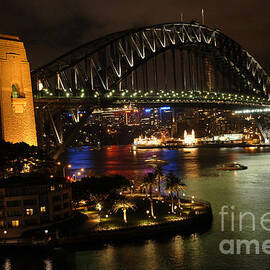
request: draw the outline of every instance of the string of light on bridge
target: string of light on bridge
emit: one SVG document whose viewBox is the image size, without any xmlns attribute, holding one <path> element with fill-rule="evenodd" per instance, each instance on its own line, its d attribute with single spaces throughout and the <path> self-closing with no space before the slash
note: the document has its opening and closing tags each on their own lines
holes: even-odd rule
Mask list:
<svg viewBox="0 0 270 270">
<path fill-rule="evenodd" d="M 268 108 L 258 109 L 251 109 L 239 110 L 233 112 L 236 114 L 248 114 L 259 113 L 270 112 L 270 107 L 266 107 Z"/>
<path fill-rule="evenodd" d="M 219 102 L 231 103 L 250 104 L 259 104 L 270 105 L 270 102 L 264 98 L 256 96 L 233 93 L 227 92 L 228 93 L 220 92 L 209 91 L 189 90 L 182 91 L 170 90 L 172 91 L 160 90 L 156 91 L 152 90 L 147 91 L 139 90 L 133 90 L 123 89 L 119 90 L 111 89 L 106 95 L 105 93 L 105 98 L 109 99 L 113 99 L 119 101 L 119 103 L 124 102 L 128 102 L 131 100 L 135 102 L 139 99 L 142 101 L 145 100 L 150 100 L 158 102 L 164 102 L 164 99 L 169 102 L 176 102 L 180 100 L 184 102 L 198 102 L 203 101 L 220 103 Z M 55 91 L 49 91 L 48 89 L 44 89 L 39 95 L 35 97 L 40 98 L 88 98 L 99 99 L 100 95 L 97 91 L 93 92 L 92 91 L 92 95 L 87 95 L 84 89 L 82 89 L 80 95 L 73 95 L 67 92 L 67 90 L 61 93 L 61 89 L 57 91 L 57 95 Z"/>
</svg>

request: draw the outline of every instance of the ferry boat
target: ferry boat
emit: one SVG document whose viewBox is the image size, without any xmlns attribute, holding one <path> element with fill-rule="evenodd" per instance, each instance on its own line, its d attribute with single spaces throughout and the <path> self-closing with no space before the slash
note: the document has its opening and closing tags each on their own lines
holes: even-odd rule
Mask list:
<svg viewBox="0 0 270 270">
<path fill-rule="evenodd" d="M 144 149 L 158 148 L 162 146 L 163 146 L 162 140 L 157 138 L 153 136 L 149 138 L 148 137 L 144 137 L 144 139 L 141 135 L 139 138 L 135 138 L 134 141 L 132 148 L 132 150 L 140 149 Z"/>
<path fill-rule="evenodd" d="M 248 167 L 235 162 L 233 163 L 229 163 L 221 165 L 217 165 L 216 168 L 218 170 L 226 170 L 230 171 L 235 170 L 244 170 L 248 169 Z"/>
<path fill-rule="evenodd" d="M 162 159 L 158 159 L 156 155 L 153 155 L 152 158 L 148 159 L 147 159 L 144 161 L 152 164 L 162 164 L 164 165 L 169 163 L 167 161 Z"/>
</svg>

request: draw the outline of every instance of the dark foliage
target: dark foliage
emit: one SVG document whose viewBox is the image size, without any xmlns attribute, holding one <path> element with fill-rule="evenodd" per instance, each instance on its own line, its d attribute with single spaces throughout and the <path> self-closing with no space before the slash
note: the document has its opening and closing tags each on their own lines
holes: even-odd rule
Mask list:
<svg viewBox="0 0 270 270">
<path fill-rule="evenodd" d="M 16 175 L 15 176 L 19 175 L 24 172 L 30 172 L 40 170 L 47 170 L 48 168 L 53 166 L 53 161 L 41 150 L 34 146 L 30 146 L 25 143 L 17 143 L 13 144 L 2 140 L 0 142 L 0 178 L 5 178 Z"/>
<path fill-rule="evenodd" d="M 81 181 L 72 183 L 72 187 L 73 199 L 75 201 L 84 200 L 88 200 L 92 198 L 97 202 L 105 199 L 111 196 L 115 197 L 117 191 L 121 189 L 130 187 L 131 185 L 129 180 L 123 176 L 119 175 L 111 175 L 113 176 L 91 177 L 83 178 Z"/>
</svg>

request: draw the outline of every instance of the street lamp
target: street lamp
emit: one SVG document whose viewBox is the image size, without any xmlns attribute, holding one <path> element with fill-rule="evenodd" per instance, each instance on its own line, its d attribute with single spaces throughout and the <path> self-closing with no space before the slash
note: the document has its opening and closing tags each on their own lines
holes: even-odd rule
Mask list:
<svg viewBox="0 0 270 270">
<path fill-rule="evenodd" d="M 68 168 L 69 169 L 73 167 L 71 166 L 73 165 L 69 164 L 63 167 L 63 176 L 66 177 L 66 168 Z"/>
<path fill-rule="evenodd" d="M 4 232 L 4 242 L 6 242 L 6 236 L 8 232 L 6 231 L 8 230 L 4 230 L 3 234 Z"/>
<path fill-rule="evenodd" d="M 85 177 L 85 169 L 83 168 L 80 169 L 82 177 Z"/>
</svg>

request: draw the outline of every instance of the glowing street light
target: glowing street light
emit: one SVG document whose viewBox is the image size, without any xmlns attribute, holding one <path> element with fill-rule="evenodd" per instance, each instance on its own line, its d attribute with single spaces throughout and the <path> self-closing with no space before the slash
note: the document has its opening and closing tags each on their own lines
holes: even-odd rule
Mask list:
<svg viewBox="0 0 270 270">
<path fill-rule="evenodd" d="M 63 166 L 63 177 L 66 177 L 66 168 L 70 169 L 73 167 L 71 166 L 73 165 L 69 164 L 65 166 Z"/>
<path fill-rule="evenodd" d="M 102 207 L 100 203 L 99 202 L 96 206 L 96 209 L 99 211 L 101 211 Z"/>
</svg>

